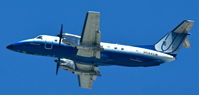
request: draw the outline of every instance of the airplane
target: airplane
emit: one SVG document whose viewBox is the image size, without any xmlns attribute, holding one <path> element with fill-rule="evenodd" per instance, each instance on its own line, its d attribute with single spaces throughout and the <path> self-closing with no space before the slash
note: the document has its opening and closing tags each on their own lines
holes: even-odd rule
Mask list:
<svg viewBox="0 0 199 95">
<path fill-rule="evenodd" d="M 82 88 L 92 88 L 93 82 L 97 76 L 101 76 L 99 70 L 99 66 L 108 66 L 115 65 L 119 66 L 138 67 L 143 67 L 158 66 L 163 63 L 168 62 L 174 61 L 181 46 L 188 48 L 190 47 L 190 43 L 188 37 L 190 29 L 194 22 L 191 20 L 184 20 L 174 29 L 161 38 L 158 42 L 152 45 L 146 45 L 130 46 L 126 45 L 116 44 L 101 42 L 100 31 L 100 12 L 88 11 L 86 17 L 84 24 L 83 31 L 81 36 L 76 35 L 67 33 L 63 33 L 63 23 L 61 26 L 60 33 L 56 36 L 44 35 L 40 35 L 35 38 L 20 41 L 13 44 L 8 45 L 6 48 L 18 52 L 28 54 L 44 56 L 48 56 L 58 58 L 54 61 L 57 63 L 56 68 L 56 75 L 58 74 L 59 68 L 61 68 L 70 72 L 77 75 L 78 77 L 79 86 Z"/>
</svg>

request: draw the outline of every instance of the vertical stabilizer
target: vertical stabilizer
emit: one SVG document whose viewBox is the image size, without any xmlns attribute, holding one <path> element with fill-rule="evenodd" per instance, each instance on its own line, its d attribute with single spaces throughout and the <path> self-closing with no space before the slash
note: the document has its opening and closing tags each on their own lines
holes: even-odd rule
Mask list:
<svg viewBox="0 0 199 95">
<path fill-rule="evenodd" d="M 193 24 L 193 21 L 189 20 L 184 20 L 181 24 L 177 26 L 174 30 L 164 36 L 160 41 L 155 44 L 155 49 L 158 51 L 174 55 L 176 55 L 179 48 L 182 44 L 187 48 L 191 47 L 190 46 L 190 44 L 188 38 L 189 33 L 188 33 Z"/>
</svg>

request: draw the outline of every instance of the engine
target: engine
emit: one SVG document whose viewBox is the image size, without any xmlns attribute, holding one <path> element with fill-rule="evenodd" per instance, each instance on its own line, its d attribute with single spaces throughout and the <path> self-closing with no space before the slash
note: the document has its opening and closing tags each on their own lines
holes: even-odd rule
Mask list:
<svg viewBox="0 0 199 95">
<path fill-rule="evenodd" d="M 60 58 L 60 64 L 61 62 L 60 66 L 65 69 L 71 69 L 75 70 L 76 68 L 74 61 L 67 59 L 62 58 L 61 60 Z M 55 60 L 55 62 L 58 62 L 58 60 Z"/>
<path fill-rule="evenodd" d="M 75 47 L 76 46 L 79 44 L 80 36 L 75 35 L 66 33 L 64 33 L 63 36 L 63 40 L 62 41 L 63 43 L 71 45 Z"/>
<path fill-rule="evenodd" d="M 61 58 L 59 62 L 59 60 L 55 60 L 55 62 L 60 63 L 60 67 L 65 70 L 66 70 L 75 74 L 83 74 L 81 73 L 87 74 L 100 76 L 100 73 L 99 73 L 97 68 L 95 67 L 87 65 L 80 64 L 76 64 L 73 60 L 62 58 Z M 93 67 L 93 69 L 91 68 Z"/>
</svg>

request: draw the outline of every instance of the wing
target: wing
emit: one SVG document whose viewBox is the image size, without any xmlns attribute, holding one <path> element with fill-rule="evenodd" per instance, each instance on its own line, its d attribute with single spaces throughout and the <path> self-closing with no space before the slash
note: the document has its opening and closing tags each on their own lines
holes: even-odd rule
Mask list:
<svg viewBox="0 0 199 95">
<path fill-rule="evenodd" d="M 84 25 L 83 31 L 81 36 L 80 43 L 80 47 L 79 45 L 77 55 L 85 57 L 91 57 L 100 58 L 100 30 L 99 32 L 100 24 L 99 26 L 100 20 L 100 13 L 98 12 L 88 12 L 86 18 Z"/>
<path fill-rule="evenodd" d="M 88 12 L 86 18 L 84 25 L 83 31 L 82 33 L 80 42 L 83 44 L 100 44 L 100 40 L 99 29 L 100 17 L 100 13 L 98 12 Z"/>
<path fill-rule="evenodd" d="M 61 65 L 59 66 L 63 69 L 73 73 L 74 74 L 76 74 L 78 76 L 79 86 L 83 88 L 92 88 L 93 81 L 96 80 L 97 75 L 98 76 L 100 76 L 99 69 L 99 68 L 93 65 L 88 65 L 77 63 L 76 64 L 73 60 L 67 59 L 62 58 L 61 61 Z"/>
<path fill-rule="evenodd" d="M 95 66 L 91 65 L 88 65 L 76 64 L 77 69 L 81 71 L 82 71 L 82 72 L 78 74 L 77 72 L 78 76 L 79 86 L 83 88 L 92 88 L 93 81 L 96 80 L 96 77 L 99 76 L 99 71 L 98 73 L 99 69 L 99 68 Z"/>
<path fill-rule="evenodd" d="M 83 88 L 92 88 L 93 81 L 96 80 L 96 76 L 91 75 L 87 74 L 82 74 L 78 75 L 79 86 Z"/>
</svg>

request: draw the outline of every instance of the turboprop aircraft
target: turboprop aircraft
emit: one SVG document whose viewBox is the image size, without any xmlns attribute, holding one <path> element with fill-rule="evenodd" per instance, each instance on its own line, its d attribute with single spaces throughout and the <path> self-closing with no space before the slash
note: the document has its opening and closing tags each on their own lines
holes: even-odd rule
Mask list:
<svg viewBox="0 0 199 95">
<path fill-rule="evenodd" d="M 132 46 L 116 44 L 101 42 L 100 39 L 100 13 L 98 12 L 89 11 L 87 13 L 83 29 L 81 36 L 76 35 L 67 33 L 63 33 L 63 25 L 61 25 L 60 33 L 56 36 L 44 35 L 40 35 L 34 38 L 23 40 L 7 46 L 8 49 L 18 52 L 29 54 L 54 57 L 58 59 L 54 60 L 57 64 L 56 70 L 56 74 L 58 74 L 59 67 L 75 74 L 78 76 L 79 86 L 83 88 L 92 88 L 93 81 L 96 80 L 96 77 L 101 75 L 99 71 L 99 66 L 108 66 L 113 65 L 133 67 L 142 67 L 157 66 L 163 63 L 167 62 L 174 61 L 178 52 L 180 47 L 183 45 L 188 48 L 191 46 L 188 39 L 189 31 L 194 21 L 188 20 L 184 20 L 181 24 L 161 38 L 158 42 L 152 45 L 148 45 Z"/>
</svg>

